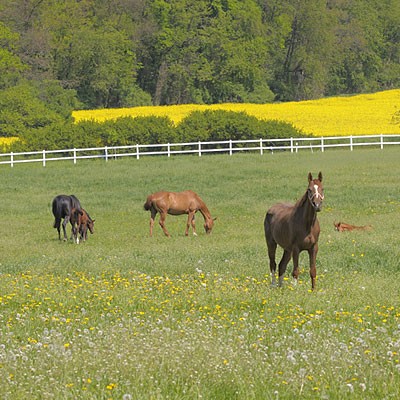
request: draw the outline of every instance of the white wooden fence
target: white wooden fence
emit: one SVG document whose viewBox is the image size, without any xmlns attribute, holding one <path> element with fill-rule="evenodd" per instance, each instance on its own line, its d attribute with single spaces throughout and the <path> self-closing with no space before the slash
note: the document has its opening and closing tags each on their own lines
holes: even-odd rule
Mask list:
<svg viewBox="0 0 400 400">
<path fill-rule="evenodd" d="M 280 139 L 236 140 L 205 142 L 177 143 L 121 146 L 92 148 L 80 148 L 57 150 L 46 150 L 30 152 L 12 153 L 0 153 L 0 164 L 7 164 L 12 167 L 16 164 L 22 163 L 39 162 L 44 166 L 51 161 L 71 160 L 76 164 L 79 159 L 93 159 L 100 158 L 106 161 L 126 157 L 133 157 L 138 158 L 150 155 L 154 156 L 163 155 L 169 157 L 173 155 L 190 154 L 201 156 L 211 153 L 226 153 L 230 155 L 239 152 L 256 152 L 260 154 L 287 151 L 293 153 L 303 150 L 323 152 L 328 149 L 339 148 L 347 148 L 352 151 L 357 147 L 371 146 L 382 149 L 386 146 L 395 145 L 400 145 L 400 135 L 387 135 L 350 136 L 338 137 L 325 137 L 317 138 L 313 137 Z"/>
</svg>

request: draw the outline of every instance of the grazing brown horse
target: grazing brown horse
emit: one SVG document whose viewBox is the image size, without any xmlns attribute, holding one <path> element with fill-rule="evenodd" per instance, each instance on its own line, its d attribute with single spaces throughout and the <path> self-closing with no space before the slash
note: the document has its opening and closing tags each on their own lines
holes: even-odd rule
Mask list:
<svg viewBox="0 0 400 400">
<path fill-rule="evenodd" d="M 352 225 L 342 222 L 337 222 L 339 223 L 334 222 L 334 229 L 337 231 L 341 232 L 345 231 L 362 230 L 370 230 L 372 229 L 371 225 L 363 226 L 358 226 Z"/>
<path fill-rule="evenodd" d="M 94 232 L 94 224 L 95 220 L 91 219 L 91 218 L 85 209 L 81 208 L 82 209 L 73 208 L 70 216 L 70 220 L 72 227 L 72 235 L 75 243 L 79 244 L 79 239 L 86 241 L 87 237 L 87 230 L 89 230 L 92 235 Z"/>
<path fill-rule="evenodd" d="M 292 256 L 294 266 L 292 275 L 296 283 L 299 275 L 299 255 L 301 251 L 307 250 L 309 254 L 311 283 L 313 291 L 315 289 L 316 271 L 316 258 L 318 250 L 318 241 L 320 230 L 317 214 L 321 209 L 324 196 L 322 184 L 322 175 L 320 171 L 317 179 L 313 179 L 311 173 L 308 174 L 308 187 L 304 195 L 294 205 L 279 203 L 271 207 L 267 212 L 264 223 L 265 235 L 270 263 L 270 268 L 272 279 L 272 285 L 276 285 L 275 271 L 276 273 L 276 267 L 275 256 L 278 243 L 284 250 L 282 258 L 279 264 L 279 286 L 282 286 L 284 274 L 288 263 Z"/>
<path fill-rule="evenodd" d="M 209 234 L 212 230 L 215 218 L 213 219 L 206 205 L 200 197 L 194 192 L 190 190 L 180 192 L 172 192 L 162 191 L 154 193 L 148 196 L 144 205 L 144 209 L 151 212 L 150 225 L 150 237 L 153 233 L 154 220 L 157 213 L 161 214 L 159 223 L 165 235 L 169 237 L 170 235 L 165 226 L 165 221 L 167 214 L 176 215 L 188 214 L 185 235 L 188 235 L 190 225 L 192 226 L 193 234 L 197 236 L 195 225 L 195 214 L 198 210 L 203 215 L 205 223 L 204 226 L 206 233 Z"/>
</svg>

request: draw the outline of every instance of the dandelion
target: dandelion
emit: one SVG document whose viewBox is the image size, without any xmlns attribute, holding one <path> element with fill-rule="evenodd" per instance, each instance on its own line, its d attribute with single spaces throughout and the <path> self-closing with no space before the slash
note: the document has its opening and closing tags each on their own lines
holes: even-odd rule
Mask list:
<svg viewBox="0 0 400 400">
<path fill-rule="evenodd" d="M 116 383 L 111 383 L 107 385 L 106 388 L 107 390 L 111 391 L 117 386 Z"/>
</svg>

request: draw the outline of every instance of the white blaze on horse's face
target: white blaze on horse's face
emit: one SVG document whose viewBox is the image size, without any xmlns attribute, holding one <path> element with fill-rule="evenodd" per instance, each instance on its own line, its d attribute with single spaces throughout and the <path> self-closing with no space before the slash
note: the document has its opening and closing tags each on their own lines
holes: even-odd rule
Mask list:
<svg viewBox="0 0 400 400">
<path fill-rule="evenodd" d="M 314 209 L 318 212 L 321 210 L 322 206 L 322 202 L 324 198 L 323 190 L 321 186 L 315 183 L 311 186 L 310 184 L 309 191 L 309 199 Z"/>
</svg>

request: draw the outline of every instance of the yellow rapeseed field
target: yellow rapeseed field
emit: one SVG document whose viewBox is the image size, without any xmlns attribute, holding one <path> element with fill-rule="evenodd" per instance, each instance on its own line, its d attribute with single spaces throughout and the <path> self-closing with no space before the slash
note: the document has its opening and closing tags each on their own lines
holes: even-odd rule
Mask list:
<svg viewBox="0 0 400 400">
<path fill-rule="evenodd" d="M 76 121 L 93 119 L 99 121 L 126 116 L 168 116 L 176 125 L 193 110 L 228 110 L 238 112 L 245 112 L 260 119 L 277 120 L 288 122 L 301 129 L 306 133 L 318 136 L 330 136 L 384 134 L 400 134 L 400 124 L 394 122 L 394 115 L 400 111 L 400 89 L 345 97 L 335 97 L 309 101 L 266 104 L 236 104 L 198 105 L 159 106 L 77 111 L 72 113 Z"/>
<path fill-rule="evenodd" d="M 6 151 L 12 143 L 18 140 L 18 138 L 16 137 L 0 137 L 0 150 Z"/>
</svg>

